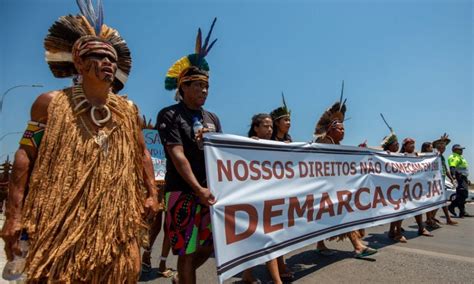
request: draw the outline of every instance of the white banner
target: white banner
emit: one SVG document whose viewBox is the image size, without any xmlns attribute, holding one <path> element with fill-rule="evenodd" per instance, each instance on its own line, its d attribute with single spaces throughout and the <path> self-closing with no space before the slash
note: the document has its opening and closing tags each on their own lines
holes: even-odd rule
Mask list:
<svg viewBox="0 0 474 284">
<path fill-rule="evenodd" d="M 219 134 L 207 134 L 204 145 L 208 186 L 218 201 L 211 209 L 211 217 L 218 276 L 221 282 L 243 270 L 318 241 L 350 231 L 383 224 L 417 215 L 442 206 L 446 199 L 442 182 L 440 158 L 435 154 L 415 157 L 355 147 L 310 143 L 287 143 L 264 140 L 255 140 L 233 135 Z"/>
</svg>

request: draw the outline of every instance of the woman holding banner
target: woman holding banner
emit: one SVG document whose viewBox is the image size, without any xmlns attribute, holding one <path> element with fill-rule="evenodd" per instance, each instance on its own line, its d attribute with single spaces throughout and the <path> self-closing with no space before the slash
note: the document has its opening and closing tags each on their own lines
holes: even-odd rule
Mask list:
<svg viewBox="0 0 474 284">
<path fill-rule="evenodd" d="M 418 154 L 415 151 L 415 140 L 411 138 L 405 138 L 403 141 L 402 147 L 401 148 L 400 153 L 404 153 L 404 154 L 413 156 Z M 422 218 L 422 214 L 414 216 L 418 226 L 418 235 L 420 236 L 433 237 L 433 236 L 424 226 Z"/>
<path fill-rule="evenodd" d="M 248 132 L 248 137 L 256 139 L 260 139 L 271 140 L 273 132 L 273 124 L 272 117 L 268 114 L 264 113 L 260 113 L 253 116 L 250 128 Z M 285 264 L 282 256 L 271 260 L 266 263 L 266 265 L 274 284 L 279 284 L 283 283 L 282 279 L 286 282 L 291 282 L 293 279 L 293 274 L 290 272 L 286 272 L 286 264 Z M 243 282 L 250 283 L 254 283 L 258 282 L 253 277 L 251 269 L 246 269 L 242 274 L 242 278 Z M 285 272 L 280 274 L 280 269 Z"/>
<path fill-rule="evenodd" d="M 289 143 L 293 141 L 289 133 L 289 130 L 291 126 L 291 112 L 287 107 L 283 93 L 282 94 L 282 98 L 283 106 L 277 108 L 271 111 L 270 115 L 273 121 L 273 129 L 272 133 L 271 140 L 279 141 Z M 294 279 L 293 271 L 289 270 L 284 260 L 283 255 L 277 258 L 278 265 L 278 269 L 280 272 L 280 277 L 283 281 L 288 282 Z"/>
<path fill-rule="evenodd" d="M 399 145 L 398 138 L 391 127 L 387 124 L 385 120 L 382 115 L 382 117 L 389 128 L 391 132 L 389 136 L 385 136 L 381 144 L 383 150 L 389 153 L 396 153 L 399 149 Z M 388 237 L 393 240 L 402 243 L 406 243 L 407 239 L 403 235 L 402 223 L 403 219 L 398 221 L 390 222 L 390 228 L 388 233 Z"/>
</svg>

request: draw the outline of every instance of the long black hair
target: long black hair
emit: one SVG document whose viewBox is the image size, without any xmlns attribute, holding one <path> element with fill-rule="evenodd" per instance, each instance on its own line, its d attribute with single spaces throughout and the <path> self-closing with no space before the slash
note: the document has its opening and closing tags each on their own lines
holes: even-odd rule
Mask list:
<svg viewBox="0 0 474 284">
<path fill-rule="evenodd" d="M 432 144 L 431 142 L 425 142 L 422 144 L 421 151 L 423 153 L 424 153 L 428 152 L 428 148 L 433 145 Z"/>
<path fill-rule="evenodd" d="M 286 117 L 284 116 L 285 117 L 281 117 L 275 120 L 273 120 L 273 130 L 272 134 L 271 139 L 272 140 L 280 141 L 278 137 L 277 139 L 278 129 L 277 122 Z M 289 133 L 285 133 L 282 141 L 288 141 L 292 142 L 292 139 Z"/>
<path fill-rule="evenodd" d="M 254 128 L 260 126 L 260 125 L 266 118 L 272 119 L 270 115 L 265 113 L 260 113 L 253 116 L 252 119 L 249 131 L 248 132 L 248 137 L 252 137 L 257 136 L 255 131 Z"/>
</svg>

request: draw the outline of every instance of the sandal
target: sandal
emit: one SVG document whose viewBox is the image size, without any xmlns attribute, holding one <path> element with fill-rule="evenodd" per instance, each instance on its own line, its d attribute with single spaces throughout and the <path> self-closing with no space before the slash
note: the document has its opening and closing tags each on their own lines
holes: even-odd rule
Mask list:
<svg viewBox="0 0 474 284">
<path fill-rule="evenodd" d="M 433 236 L 429 231 L 424 228 L 422 231 L 418 231 L 418 235 L 420 236 L 433 237 Z"/>
<path fill-rule="evenodd" d="M 168 278 L 169 278 L 175 275 L 176 273 L 172 269 L 168 268 L 167 267 L 165 271 L 157 271 L 157 274 L 163 277 Z"/>
<path fill-rule="evenodd" d="M 355 256 L 354 257 L 359 259 L 362 258 L 375 254 L 378 252 L 377 250 L 369 247 L 367 247 L 360 252 L 359 253 L 355 252 Z"/>
<path fill-rule="evenodd" d="M 402 235 L 397 235 L 399 236 L 396 236 L 392 239 L 395 241 L 402 243 L 407 243 L 407 239 Z"/>
<path fill-rule="evenodd" d="M 456 221 L 450 220 L 446 222 L 448 223 L 446 224 L 451 225 L 456 225 L 459 223 Z"/>
</svg>

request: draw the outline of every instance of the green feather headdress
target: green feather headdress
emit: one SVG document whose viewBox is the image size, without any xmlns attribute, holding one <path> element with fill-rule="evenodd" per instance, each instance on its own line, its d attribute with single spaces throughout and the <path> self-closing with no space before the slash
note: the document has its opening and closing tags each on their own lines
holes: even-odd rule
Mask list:
<svg viewBox="0 0 474 284">
<path fill-rule="evenodd" d="M 209 66 L 205 58 L 218 39 L 215 39 L 209 44 L 211 34 L 215 24 L 217 18 L 214 18 L 210 29 L 208 34 L 205 40 L 203 45 L 202 40 L 201 29 L 199 28 L 196 40 L 195 53 L 182 57 L 171 66 L 166 75 L 165 82 L 165 90 L 173 90 L 179 88 L 179 84 L 183 82 L 183 76 L 190 67 L 195 67 L 203 71 L 208 72 L 209 70 Z"/>
</svg>

